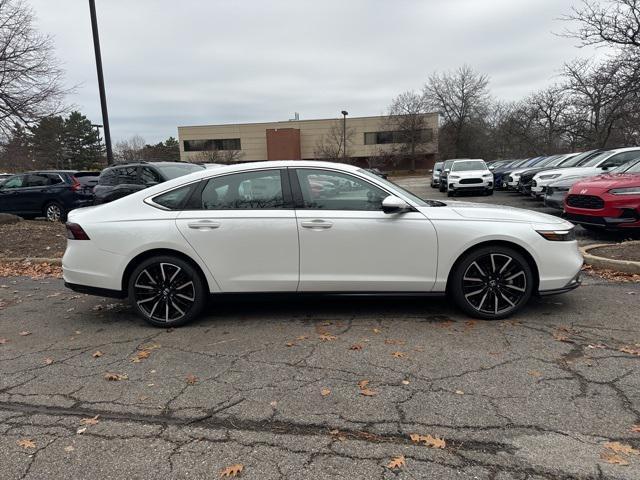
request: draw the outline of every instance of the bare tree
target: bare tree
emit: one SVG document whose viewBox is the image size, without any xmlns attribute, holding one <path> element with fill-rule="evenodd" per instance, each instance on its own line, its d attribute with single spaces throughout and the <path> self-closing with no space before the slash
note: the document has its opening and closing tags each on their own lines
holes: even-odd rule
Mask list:
<svg viewBox="0 0 640 480">
<path fill-rule="evenodd" d="M 572 7 L 572 13 L 564 17 L 564 20 L 579 23 L 575 30 L 566 30 L 563 35 L 579 39 L 583 45 L 610 45 L 620 47 L 640 47 L 640 0 L 606 0 L 602 2 L 597 2 L 593 0 L 582 0 L 581 7 Z"/>
<path fill-rule="evenodd" d="M 405 91 L 394 98 L 388 110 L 388 115 L 383 121 L 383 127 L 387 134 L 391 136 L 391 147 L 392 153 L 399 157 L 394 164 L 402 157 L 408 158 L 411 166 L 411 170 L 415 170 L 417 158 L 426 151 L 428 146 L 435 141 L 435 137 L 427 122 L 428 105 L 425 101 L 424 96 L 414 91 Z"/>
<path fill-rule="evenodd" d="M 232 164 L 241 160 L 244 154 L 239 150 L 209 150 L 200 152 L 192 158 L 195 163 L 209 163 Z"/>
<path fill-rule="evenodd" d="M 570 108 L 570 98 L 563 86 L 554 85 L 531 95 L 524 100 L 529 110 L 534 123 L 533 128 L 536 135 L 540 142 L 541 151 L 549 154 L 563 150 L 563 137 L 567 129 L 569 120 L 568 119 L 567 113 Z"/>
<path fill-rule="evenodd" d="M 62 86 L 62 73 L 53 54 L 53 43 L 49 36 L 39 34 L 34 27 L 34 16 L 32 10 L 21 0 L 0 0 L 0 134 L 7 136 L 16 124 L 30 125 L 42 117 L 59 114 L 64 110 L 62 102 L 66 92 Z"/>
<path fill-rule="evenodd" d="M 487 76 L 476 72 L 468 66 L 465 65 L 453 72 L 431 74 L 423 89 L 424 100 L 427 106 L 439 112 L 442 119 L 442 139 L 448 144 L 445 152 L 446 156 L 472 155 L 478 142 L 477 133 L 482 130 L 482 125 L 489 109 L 490 101 L 488 86 L 489 80 Z"/>
<path fill-rule="evenodd" d="M 314 157 L 330 161 L 342 161 L 351 157 L 351 149 L 356 131 L 351 127 L 347 127 L 345 133 L 342 121 L 336 121 L 331 125 L 329 129 L 318 141 L 315 146 L 314 153 Z"/>
<path fill-rule="evenodd" d="M 114 149 L 114 156 L 117 161 L 122 162 L 130 162 L 143 160 L 143 151 L 146 145 L 145 139 L 139 135 L 135 135 L 127 139 L 116 142 Z"/>
</svg>

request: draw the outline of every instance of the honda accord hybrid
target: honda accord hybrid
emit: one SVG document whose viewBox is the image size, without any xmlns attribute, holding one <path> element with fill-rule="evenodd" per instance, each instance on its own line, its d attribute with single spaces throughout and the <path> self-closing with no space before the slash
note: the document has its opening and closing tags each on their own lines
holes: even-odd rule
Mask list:
<svg viewBox="0 0 640 480">
<path fill-rule="evenodd" d="M 200 315 L 210 297 L 221 294 L 266 292 L 359 294 L 400 293 L 447 295 L 468 315 L 484 319 L 506 318 L 524 306 L 532 295 L 562 293 L 578 286 L 582 258 L 577 248 L 572 224 L 552 216 L 514 208 L 459 202 L 444 202 L 422 199 L 389 181 L 355 166 L 298 160 L 235 165 L 199 171 L 132 194 L 107 204 L 70 211 L 67 226 L 68 245 L 62 262 L 66 287 L 81 292 L 129 299 L 133 309 L 149 323 L 162 327 L 182 325 Z"/>
</svg>

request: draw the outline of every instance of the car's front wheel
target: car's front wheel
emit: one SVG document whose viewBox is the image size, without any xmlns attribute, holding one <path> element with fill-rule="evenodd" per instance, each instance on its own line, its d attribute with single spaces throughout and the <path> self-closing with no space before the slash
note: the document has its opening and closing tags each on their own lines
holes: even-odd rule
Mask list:
<svg viewBox="0 0 640 480">
<path fill-rule="evenodd" d="M 45 206 L 44 211 L 44 215 L 47 220 L 53 222 L 66 221 L 66 213 L 63 206 L 56 202 L 50 202 Z"/>
<path fill-rule="evenodd" d="M 129 280 L 128 291 L 129 300 L 135 311 L 151 325 L 163 327 L 173 327 L 185 324 L 199 315 L 206 303 L 206 293 L 204 283 L 199 272 L 189 263 L 179 258 L 170 256 L 156 256 L 148 259 L 139 264 L 132 273 Z"/>
<path fill-rule="evenodd" d="M 531 268 L 525 258 L 513 248 L 498 246 L 487 246 L 472 251 L 465 255 L 456 265 L 449 278 L 448 291 L 460 308 L 471 316 L 484 319 L 500 319 L 510 316 L 527 303 L 532 294 L 534 279 Z"/>
</svg>

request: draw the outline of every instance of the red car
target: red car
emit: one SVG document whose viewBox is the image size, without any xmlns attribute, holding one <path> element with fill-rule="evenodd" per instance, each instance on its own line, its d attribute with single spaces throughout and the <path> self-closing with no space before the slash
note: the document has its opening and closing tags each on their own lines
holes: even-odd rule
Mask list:
<svg viewBox="0 0 640 480">
<path fill-rule="evenodd" d="M 569 191 L 564 203 L 565 218 L 574 223 L 580 224 L 588 228 L 590 227 L 612 229 L 640 228 L 640 160 L 626 169 L 625 173 L 617 173 L 585 179 L 574 184 Z"/>
</svg>

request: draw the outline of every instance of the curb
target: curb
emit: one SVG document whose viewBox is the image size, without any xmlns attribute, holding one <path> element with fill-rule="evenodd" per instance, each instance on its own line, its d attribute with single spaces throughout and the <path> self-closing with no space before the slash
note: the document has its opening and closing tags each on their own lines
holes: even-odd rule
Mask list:
<svg viewBox="0 0 640 480">
<path fill-rule="evenodd" d="M 62 265 L 62 260 L 59 258 L 30 257 L 10 257 L 8 258 L 0 258 L 0 262 L 3 263 L 26 262 L 37 263 L 47 263 L 51 265 L 60 266 Z"/>
<path fill-rule="evenodd" d="M 616 244 L 606 243 L 608 244 L 594 244 L 582 247 L 580 249 L 586 263 L 594 267 L 613 270 L 630 274 L 640 274 L 640 262 L 636 261 L 618 260 L 611 259 L 599 256 L 589 253 L 589 251 L 597 248 L 611 246 Z M 640 241 L 631 241 L 623 243 L 627 244 L 640 244 Z"/>
</svg>

